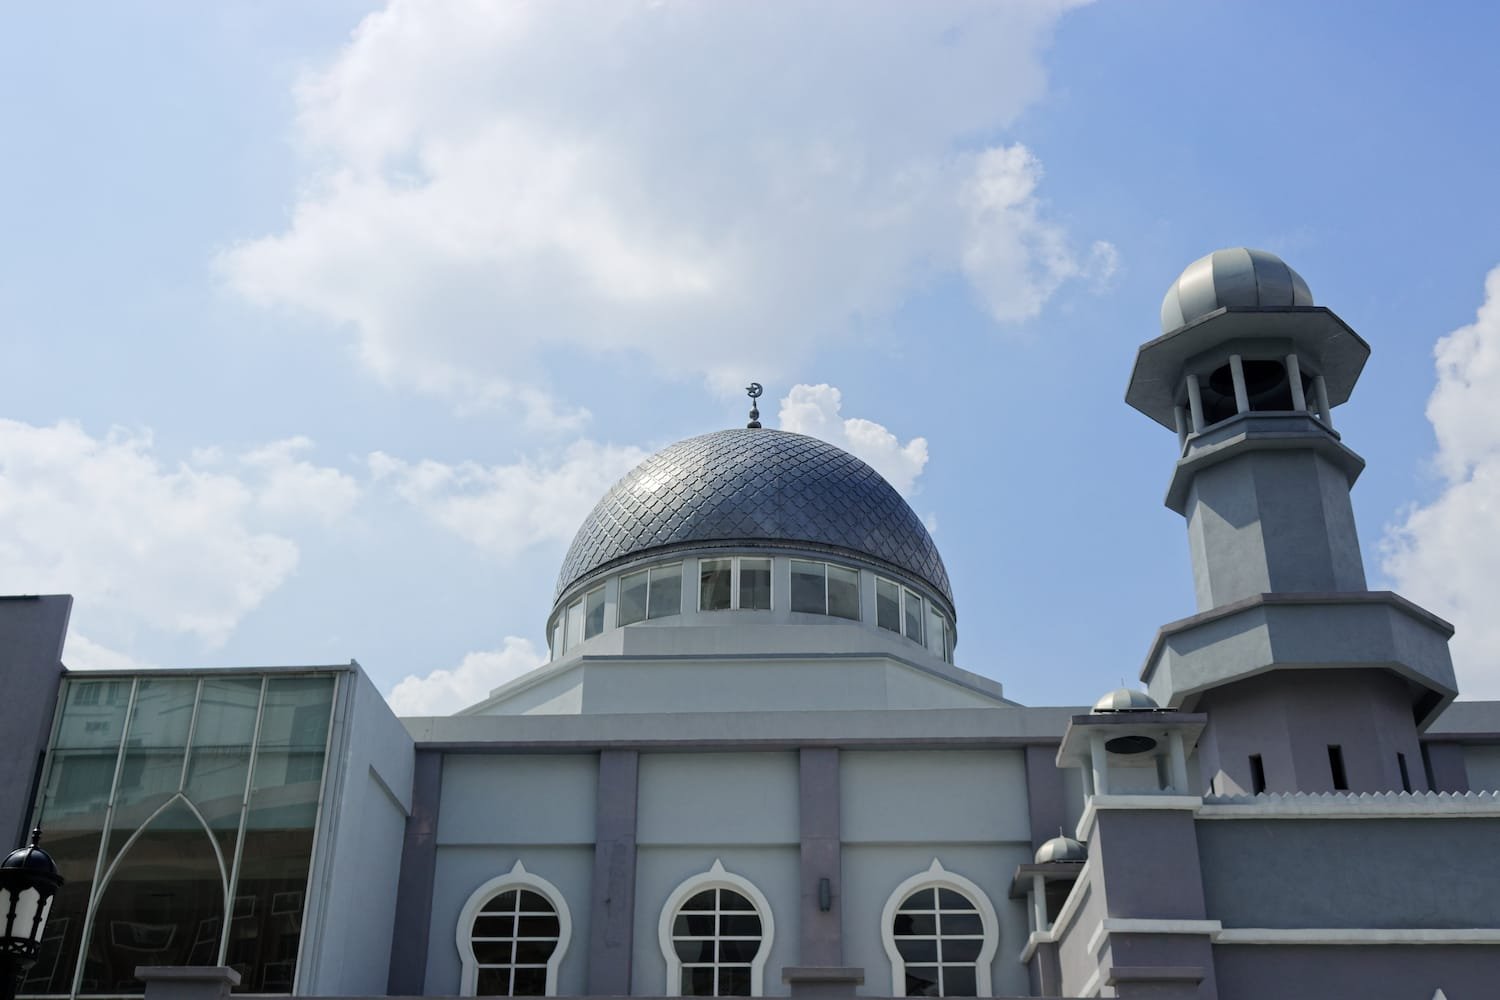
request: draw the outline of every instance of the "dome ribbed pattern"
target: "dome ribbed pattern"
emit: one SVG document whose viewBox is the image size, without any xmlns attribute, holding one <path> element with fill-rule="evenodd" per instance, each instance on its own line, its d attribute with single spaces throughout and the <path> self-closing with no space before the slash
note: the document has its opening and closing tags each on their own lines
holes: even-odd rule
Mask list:
<svg viewBox="0 0 1500 1000">
<path fill-rule="evenodd" d="M 890 565 L 924 582 L 952 603 L 948 574 L 926 528 L 896 490 L 867 464 L 831 444 L 812 437 L 768 429 L 731 429 L 687 439 L 665 448 L 633 469 L 600 500 L 576 534 L 559 573 L 557 597 L 584 576 L 656 549 L 707 543 L 786 544 L 829 548 Z"/>
<path fill-rule="evenodd" d="M 1168 290 L 1161 308 L 1161 332 L 1169 333 L 1222 307 L 1276 308 L 1314 305 L 1312 294 L 1304 279 L 1279 257 L 1265 251 L 1242 248 L 1228 248 L 1205 255 L 1188 266 Z"/>
</svg>

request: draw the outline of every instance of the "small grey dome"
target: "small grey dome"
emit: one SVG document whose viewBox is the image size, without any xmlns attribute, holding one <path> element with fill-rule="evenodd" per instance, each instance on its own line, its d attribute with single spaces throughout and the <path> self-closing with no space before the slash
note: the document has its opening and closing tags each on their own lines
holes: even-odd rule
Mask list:
<svg viewBox="0 0 1500 1000">
<path fill-rule="evenodd" d="M 810 547 L 890 566 L 926 583 L 951 604 L 952 594 L 945 566 L 926 528 L 899 493 L 870 466 L 830 443 L 808 436 L 769 429 L 740 428 L 711 433 L 676 442 L 642 462 L 606 493 L 580 527 L 564 560 L 557 582 L 557 597 L 584 577 L 647 553 L 706 545 L 726 545 Z"/>
<path fill-rule="evenodd" d="M 1082 862 L 1087 860 L 1087 848 L 1082 842 L 1066 836 L 1060 835 L 1044 842 L 1036 851 L 1034 860 L 1037 865 L 1055 862 Z"/>
<path fill-rule="evenodd" d="M 1158 711 L 1160 707 L 1151 696 L 1142 691 L 1126 688 L 1121 688 L 1110 692 L 1098 700 L 1091 711 L 1097 713 L 1147 711 Z"/>
<path fill-rule="evenodd" d="M 1268 252 L 1243 248 L 1216 250 L 1189 265 L 1167 291 L 1161 310 L 1162 333 L 1169 333 L 1222 307 L 1278 307 L 1314 305 L 1313 297 L 1305 281 L 1280 258 Z"/>
</svg>

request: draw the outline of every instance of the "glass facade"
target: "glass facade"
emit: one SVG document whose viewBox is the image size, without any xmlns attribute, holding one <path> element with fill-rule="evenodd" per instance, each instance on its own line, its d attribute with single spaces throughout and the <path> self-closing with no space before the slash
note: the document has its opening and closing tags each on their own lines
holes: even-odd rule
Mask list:
<svg viewBox="0 0 1500 1000">
<path fill-rule="evenodd" d="M 46 832 L 46 845 L 67 880 L 52 912 L 42 953 L 21 988 L 25 994 L 82 996 L 139 994 L 144 987 L 133 975 L 140 965 L 230 965 L 242 974 L 241 992 L 289 993 L 293 985 L 338 674 L 333 672 L 304 674 L 156 675 L 66 679 L 40 801 L 39 823 Z"/>
</svg>

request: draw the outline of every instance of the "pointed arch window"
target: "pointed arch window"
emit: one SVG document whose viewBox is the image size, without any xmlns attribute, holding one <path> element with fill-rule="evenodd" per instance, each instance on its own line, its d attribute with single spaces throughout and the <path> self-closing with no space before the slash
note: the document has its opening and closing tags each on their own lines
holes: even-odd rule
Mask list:
<svg viewBox="0 0 1500 1000">
<path fill-rule="evenodd" d="M 928 870 L 903 881 L 889 896 L 882 915 L 882 939 L 892 967 L 892 997 L 929 996 L 937 997 L 986 996 L 991 993 L 991 967 L 998 944 L 998 918 L 988 897 L 973 881 L 943 868 L 936 858 Z"/>
<path fill-rule="evenodd" d="M 50 834 L 47 846 L 66 878 L 36 964 L 22 985 L 23 992 L 73 996 L 139 994 L 143 987 L 133 974 L 140 965 L 229 965 L 241 972 L 243 991 L 269 994 L 294 992 L 304 906 L 339 683 L 339 672 L 85 676 L 65 678 L 61 692 L 62 710 L 48 750 L 39 803 L 41 824 Z"/>
<path fill-rule="evenodd" d="M 768 900 L 750 881 L 725 870 L 717 858 L 709 871 L 690 877 L 677 887 L 664 905 L 659 924 L 659 940 L 667 965 L 667 996 L 763 996 L 763 970 L 774 938 L 774 923 Z"/>
<path fill-rule="evenodd" d="M 571 938 L 571 917 L 563 894 L 549 881 L 528 871 L 518 859 L 510 871 L 479 886 L 470 896 L 459 916 L 456 940 L 462 964 L 460 993 L 464 996 L 557 996 L 559 969 Z"/>
</svg>

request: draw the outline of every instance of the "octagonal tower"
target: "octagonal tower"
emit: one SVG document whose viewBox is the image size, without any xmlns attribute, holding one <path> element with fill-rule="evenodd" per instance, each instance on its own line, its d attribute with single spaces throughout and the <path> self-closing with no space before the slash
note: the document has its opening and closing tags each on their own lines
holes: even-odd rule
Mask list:
<svg viewBox="0 0 1500 1000">
<path fill-rule="evenodd" d="M 1168 291 L 1162 307 L 1162 335 L 1140 347 L 1126 401 L 1176 434 L 1179 451 L 1165 503 L 1187 521 L 1198 614 L 1162 627 L 1141 675 L 1161 705 L 1209 713 L 1199 752 L 1203 783 L 1219 791 L 1364 791 L 1426 788 L 1416 732 L 1456 695 L 1447 642 L 1452 626 L 1392 593 L 1368 591 L 1349 492 L 1364 464 L 1334 429 L 1332 410 L 1349 399 L 1370 347 L 1331 310 L 1315 305 L 1307 282 L 1272 253 L 1241 248 L 1216 251 L 1190 264 Z"/>
</svg>

